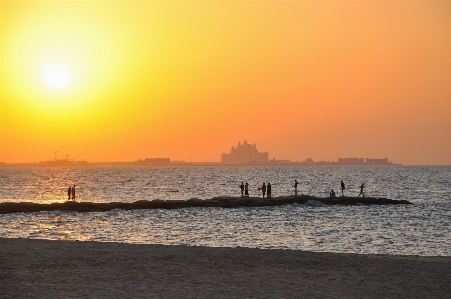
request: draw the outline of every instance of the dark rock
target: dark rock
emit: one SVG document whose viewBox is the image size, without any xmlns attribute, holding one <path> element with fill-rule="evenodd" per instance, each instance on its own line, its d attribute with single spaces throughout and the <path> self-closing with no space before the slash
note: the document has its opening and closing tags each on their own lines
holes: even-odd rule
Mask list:
<svg viewBox="0 0 451 299">
<path fill-rule="evenodd" d="M 67 211 L 90 212 L 102 212 L 117 209 L 131 210 L 136 209 L 168 209 L 200 207 L 217 207 L 228 208 L 251 207 L 257 207 L 283 205 L 296 203 L 299 204 L 304 204 L 310 201 L 315 201 L 320 202 L 326 205 L 334 205 L 338 204 L 345 205 L 354 205 L 361 204 L 365 205 L 412 204 L 406 200 L 393 200 L 385 198 L 359 197 L 352 197 L 320 198 L 308 195 L 300 195 L 298 196 L 284 196 L 272 198 L 244 197 L 228 197 L 224 196 L 203 200 L 195 198 L 187 200 L 152 200 L 154 201 L 142 200 L 133 203 L 113 202 L 109 203 L 79 202 L 68 202 L 45 204 L 41 204 L 29 202 L 8 202 L 0 203 L 0 214 L 15 213 L 23 212 L 26 213 L 33 212 L 62 210 Z"/>
</svg>

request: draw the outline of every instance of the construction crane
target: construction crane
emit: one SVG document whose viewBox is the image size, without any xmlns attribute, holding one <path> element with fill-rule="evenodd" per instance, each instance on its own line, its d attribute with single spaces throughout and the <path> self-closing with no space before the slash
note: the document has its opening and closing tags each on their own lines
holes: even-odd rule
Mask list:
<svg viewBox="0 0 451 299">
<path fill-rule="evenodd" d="M 55 161 L 57 161 L 57 153 L 60 151 L 54 151 L 55 155 Z"/>
</svg>

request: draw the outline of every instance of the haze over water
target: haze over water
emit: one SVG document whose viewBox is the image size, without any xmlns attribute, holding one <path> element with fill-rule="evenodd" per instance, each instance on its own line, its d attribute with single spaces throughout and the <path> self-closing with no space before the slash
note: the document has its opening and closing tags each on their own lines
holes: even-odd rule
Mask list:
<svg viewBox="0 0 451 299">
<path fill-rule="evenodd" d="M 327 206 L 314 202 L 303 205 L 289 205 L 276 207 L 223 209 L 219 208 L 191 208 L 172 210 L 144 210 L 126 211 L 118 210 L 101 213 L 79 213 L 62 211 L 0 215 L 0 237 L 17 237 L 158 244 L 175 244 L 236 247 L 279 248 L 318 251 L 392 254 L 451 255 L 451 202 L 451 167 L 388 166 L 380 167 L 349 166 L 345 167 L 236 167 L 150 168 L 6 168 L 0 169 L 0 201 L 64 202 L 67 198 L 67 189 L 69 185 L 77 184 L 77 200 L 99 202 L 150 200 L 161 199 L 165 200 L 198 198 L 205 199 L 223 195 L 239 196 L 239 184 L 243 181 L 250 183 L 250 196 L 258 196 L 257 186 L 269 181 L 273 187 L 273 197 L 289 195 L 293 193 L 292 183 L 296 178 L 300 184 L 300 193 L 326 197 L 332 187 L 338 194 L 340 180 L 345 181 L 347 188 L 345 195 L 358 196 L 358 185 L 365 182 L 367 196 L 409 200 L 415 205 L 385 206 Z"/>
</svg>

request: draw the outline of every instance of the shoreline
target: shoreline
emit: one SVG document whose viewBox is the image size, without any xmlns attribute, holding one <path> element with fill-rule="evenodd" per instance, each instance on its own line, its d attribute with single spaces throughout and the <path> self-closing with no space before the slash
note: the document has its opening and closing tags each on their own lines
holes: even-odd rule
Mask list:
<svg viewBox="0 0 451 299">
<path fill-rule="evenodd" d="M 451 292 L 451 257 L 434 257 L 348 254 L 269 249 L 196 247 L 173 245 L 158 245 L 40 240 L 36 239 L 10 239 L 0 238 L 0 286 L 3 298 L 109 298 L 113 297 L 146 298 L 338 298 L 447 298 Z"/>
<path fill-rule="evenodd" d="M 173 209 L 182 208 L 205 207 L 235 208 L 244 207 L 257 207 L 274 206 L 292 204 L 305 204 L 309 201 L 315 201 L 327 205 L 356 205 L 360 204 L 365 205 L 411 204 L 408 200 L 394 200 L 385 198 L 363 197 L 349 197 L 345 196 L 335 197 L 327 197 L 323 198 L 307 195 L 299 195 L 297 196 L 281 196 L 272 198 L 250 197 L 232 197 L 228 196 L 211 198 L 205 200 L 194 198 L 187 200 L 142 200 L 130 203 L 120 202 L 103 202 L 105 203 L 67 201 L 60 203 L 41 204 L 30 202 L 6 202 L 0 203 L 0 214 L 37 212 L 46 211 L 59 211 L 64 210 L 82 212 L 101 212 L 110 211 L 116 209 L 128 210 L 143 209 Z"/>
</svg>

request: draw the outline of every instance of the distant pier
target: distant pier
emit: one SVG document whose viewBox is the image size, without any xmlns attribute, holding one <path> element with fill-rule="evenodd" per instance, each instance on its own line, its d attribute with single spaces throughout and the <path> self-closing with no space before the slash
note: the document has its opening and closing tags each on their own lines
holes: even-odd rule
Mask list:
<svg viewBox="0 0 451 299">
<path fill-rule="evenodd" d="M 101 203 L 87 202 L 74 202 L 70 201 L 58 203 L 43 204 L 28 202 L 8 202 L 0 203 L 0 214 L 17 213 L 25 213 L 47 211 L 65 211 L 88 212 L 104 212 L 116 209 L 126 210 L 147 209 L 170 209 L 208 207 L 230 208 L 251 207 L 261 207 L 294 204 L 305 204 L 310 201 L 314 201 L 327 205 L 378 205 L 401 204 L 411 204 L 411 202 L 404 200 L 395 200 L 384 198 L 364 197 L 349 197 L 321 198 L 308 195 L 299 195 L 297 196 L 287 196 L 270 198 L 248 197 L 217 197 L 204 200 L 195 198 L 187 200 L 154 200 L 152 201 L 142 200 L 130 203 L 120 202 Z"/>
</svg>

